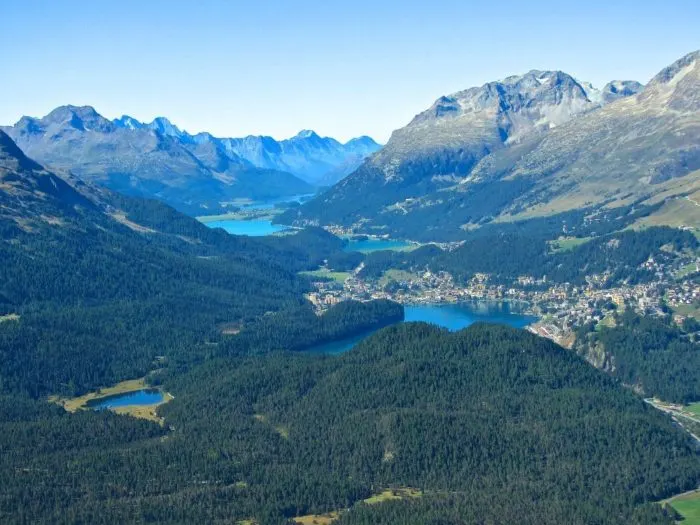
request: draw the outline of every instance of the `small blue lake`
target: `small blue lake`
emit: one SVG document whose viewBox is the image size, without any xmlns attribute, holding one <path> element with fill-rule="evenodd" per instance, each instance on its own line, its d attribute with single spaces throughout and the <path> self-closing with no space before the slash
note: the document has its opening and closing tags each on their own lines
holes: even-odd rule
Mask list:
<svg viewBox="0 0 700 525">
<path fill-rule="evenodd" d="M 99 410 L 112 409 L 127 406 L 146 406 L 155 405 L 161 403 L 164 398 L 162 392 L 156 389 L 145 389 L 143 390 L 110 396 L 89 401 L 86 406 L 95 410 Z"/>
<path fill-rule="evenodd" d="M 349 241 L 343 250 L 348 251 L 357 251 L 367 253 L 383 250 L 401 250 L 412 246 L 412 244 L 406 241 L 386 239 L 376 238 L 370 238 L 361 240 L 349 238 Z"/>
<path fill-rule="evenodd" d="M 404 307 L 405 315 L 404 322 L 414 322 L 419 321 L 431 323 L 455 331 L 465 328 L 477 322 L 482 322 L 507 325 L 517 328 L 523 328 L 536 321 L 537 317 L 521 314 L 507 302 L 481 301 L 455 304 L 425 305 L 409 305 Z M 332 354 L 340 354 L 349 350 L 376 330 L 372 330 L 352 337 L 319 345 L 308 349 L 309 352 Z"/>
<path fill-rule="evenodd" d="M 222 228 L 229 233 L 236 235 L 259 236 L 264 236 L 285 230 L 287 227 L 280 225 L 274 225 L 268 220 L 259 220 L 225 220 L 209 222 L 205 224 L 211 228 Z"/>
</svg>

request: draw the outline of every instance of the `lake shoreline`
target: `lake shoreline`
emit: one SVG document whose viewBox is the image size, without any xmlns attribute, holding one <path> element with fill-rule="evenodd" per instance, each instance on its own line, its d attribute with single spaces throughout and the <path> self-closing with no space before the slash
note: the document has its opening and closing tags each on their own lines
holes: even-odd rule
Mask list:
<svg viewBox="0 0 700 525">
<path fill-rule="evenodd" d="M 156 408 L 174 399 L 173 395 L 157 387 L 149 386 L 146 382 L 146 377 L 126 380 L 111 386 L 102 388 L 73 398 L 67 398 L 59 396 L 49 396 L 48 401 L 62 407 L 67 411 L 73 413 L 82 410 L 96 410 L 95 405 L 107 400 L 135 394 L 142 391 L 154 390 L 160 393 L 162 398 L 158 403 L 146 405 L 126 405 L 108 409 L 116 413 L 149 420 L 164 425 L 164 419 L 156 415 Z"/>
<path fill-rule="evenodd" d="M 415 305 L 401 304 L 404 308 L 404 316 L 403 320 L 388 324 L 376 329 L 366 330 L 361 333 L 311 346 L 298 351 L 316 354 L 339 355 L 349 351 L 365 339 L 384 327 L 409 322 L 425 322 L 446 328 L 452 332 L 464 329 L 476 323 L 504 324 L 518 329 L 527 330 L 529 326 L 539 321 L 539 317 L 519 311 L 511 311 L 510 307 L 511 301 L 466 301 L 457 303 L 423 303 Z M 482 307 L 474 308 L 478 303 Z M 499 306 L 496 308 L 489 308 L 489 306 Z"/>
</svg>

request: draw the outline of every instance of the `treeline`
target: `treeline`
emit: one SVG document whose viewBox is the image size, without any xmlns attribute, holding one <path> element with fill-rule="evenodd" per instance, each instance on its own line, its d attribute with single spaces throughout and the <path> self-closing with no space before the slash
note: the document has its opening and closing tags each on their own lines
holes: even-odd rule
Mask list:
<svg viewBox="0 0 700 525">
<path fill-rule="evenodd" d="M 597 332 L 591 323 L 577 329 L 577 350 L 585 355 L 600 344 L 610 360 L 609 372 L 625 384 L 641 388 L 645 395 L 650 397 L 654 396 L 668 402 L 685 403 L 700 400 L 700 349 L 692 337 L 673 324 L 671 317 L 661 317 L 639 316 L 631 309 L 626 309 L 623 313 L 615 315 L 615 327 L 602 327 Z M 697 323 L 692 321 L 684 324 L 689 328 L 697 330 Z"/>
<path fill-rule="evenodd" d="M 157 523 L 226 522 L 253 519 L 262 524 L 282 524 L 294 516 L 352 507 L 340 523 L 579 523 L 672 523 L 660 509 L 646 504 L 697 486 L 700 461 L 686 435 L 674 427 L 670 420 L 572 353 L 524 331 L 480 324 L 454 334 L 425 324 L 408 323 L 387 327 L 340 357 L 285 352 L 210 360 L 184 374 L 165 376 L 165 387 L 176 399 L 158 409 L 166 420 L 166 427 L 106 413 L 69 414 L 27 398 L 0 399 L 0 521 L 8 523 L 44 522 L 59 523 Z M 383 487 L 419 487 L 424 493 L 421 499 L 370 506 L 354 505 Z"/>
</svg>

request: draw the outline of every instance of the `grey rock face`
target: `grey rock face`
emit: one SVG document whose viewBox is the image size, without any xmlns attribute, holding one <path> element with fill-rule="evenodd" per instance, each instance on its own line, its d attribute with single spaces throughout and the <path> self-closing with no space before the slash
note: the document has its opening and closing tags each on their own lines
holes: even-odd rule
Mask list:
<svg viewBox="0 0 700 525">
<path fill-rule="evenodd" d="M 600 90 L 559 71 L 534 71 L 439 98 L 430 108 L 416 116 L 407 126 L 395 131 L 387 145 L 342 182 L 284 218 L 299 223 L 339 224 L 371 232 L 410 223 L 435 228 L 469 229 L 491 221 L 546 215 L 618 200 L 677 194 L 694 186 L 700 170 L 700 55 L 695 51 L 662 71 L 644 87 L 633 81 L 613 81 Z M 690 177 L 681 184 L 670 184 L 680 177 Z M 399 232 L 410 237 L 410 230 Z"/>
<path fill-rule="evenodd" d="M 602 99 L 606 104 L 620 99 L 638 94 L 645 87 L 640 83 L 636 81 L 612 81 L 604 86 L 602 93 Z"/>
</svg>

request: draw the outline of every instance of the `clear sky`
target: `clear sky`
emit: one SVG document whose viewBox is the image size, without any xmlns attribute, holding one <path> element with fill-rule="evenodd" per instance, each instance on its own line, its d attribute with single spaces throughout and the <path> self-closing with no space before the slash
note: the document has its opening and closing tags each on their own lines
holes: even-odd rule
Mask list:
<svg viewBox="0 0 700 525">
<path fill-rule="evenodd" d="M 109 119 L 127 114 L 146 121 L 161 114 L 189 132 L 208 131 L 220 137 L 262 134 L 284 139 L 304 128 L 341 139 L 367 134 L 386 142 L 392 130 L 402 126 L 439 96 L 532 69 L 560 69 L 600 87 L 610 79 L 634 79 L 644 82 L 672 61 L 700 47 L 700 0 L 476 1 L 348 0 L 111 0 L 0 0 L 0 43 L 4 64 L 0 78 L 0 124 L 13 124 L 21 115 L 42 116 L 60 104 L 91 105 Z"/>
</svg>

